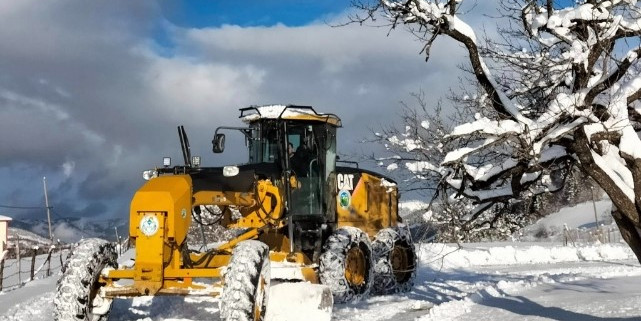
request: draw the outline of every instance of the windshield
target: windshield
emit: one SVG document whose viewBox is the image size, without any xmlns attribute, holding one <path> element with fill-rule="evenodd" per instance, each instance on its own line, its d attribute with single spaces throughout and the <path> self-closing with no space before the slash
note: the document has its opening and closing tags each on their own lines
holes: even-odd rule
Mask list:
<svg viewBox="0 0 641 321">
<path fill-rule="evenodd" d="M 249 163 L 275 163 L 290 171 L 292 175 L 296 177 L 298 184 L 292 187 L 290 210 L 294 215 L 322 215 L 325 211 L 324 197 L 327 187 L 327 178 L 335 169 L 336 147 L 336 128 L 326 123 L 293 121 L 281 122 L 266 121 L 252 124 L 254 136 L 249 140 Z"/>
<path fill-rule="evenodd" d="M 280 159 L 279 154 L 279 148 L 278 129 L 272 124 L 266 123 L 264 124 L 255 126 L 259 130 L 254 130 L 252 139 L 249 140 L 249 163 L 275 163 Z"/>
<path fill-rule="evenodd" d="M 309 124 L 291 123 L 287 128 L 287 135 L 289 168 L 296 177 L 299 183 L 298 188 L 292 190 L 292 210 L 295 215 L 321 215 L 325 212 L 324 195 L 328 175 L 334 171 L 335 165 L 335 128 L 326 124 Z"/>
</svg>

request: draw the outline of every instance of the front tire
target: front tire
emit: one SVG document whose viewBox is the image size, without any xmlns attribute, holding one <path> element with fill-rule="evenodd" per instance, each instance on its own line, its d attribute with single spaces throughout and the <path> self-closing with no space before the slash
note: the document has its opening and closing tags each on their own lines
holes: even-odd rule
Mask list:
<svg viewBox="0 0 641 321">
<path fill-rule="evenodd" d="M 266 244 L 253 240 L 246 240 L 238 243 L 233 250 L 231 260 L 224 273 L 224 282 L 222 294 L 220 302 L 220 309 L 221 319 L 225 321 L 259 321 L 264 320 L 268 299 L 270 279 L 270 270 L 269 249 Z"/>
<path fill-rule="evenodd" d="M 359 229 L 354 227 L 343 227 L 336 230 L 328 239 L 320 258 L 319 276 L 321 283 L 327 285 L 330 289 L 334 298 L 334 302 L 342 303 L 357 300 L 368 294 L 371 286 L 373 274 L 373 259 L 371 245 L 370 241 L 366 233 Z"/>
<path fill-rule="evenodd" d="M 377 233 L 375 240 L 372 245 L 375 259 L 374 272 L 374 281 L 372 287 L 372 292 L 376 294 L 391 294 L 399 292 L 406 292 L 412 289 L 416 277 L 417 259 L 415 248 L 408 230 L 397 226 L 383 229 Z"/>
<path fill-rule="evenodd" d="M 100 287 L 99 278 L 101 272 L 106 266 L 117 267 L 117 257 L 114 245 L 104 240 L 92 238 L 83 240 L 71 251 L 62 271 L 62 275 L 57 284 L 57 291 L 54 301 L 54 320 L 67 321 L 71 320 L 94 321 L 107 320 L 112 300 L 100 297 L 99 292 Z"/>
</svg>

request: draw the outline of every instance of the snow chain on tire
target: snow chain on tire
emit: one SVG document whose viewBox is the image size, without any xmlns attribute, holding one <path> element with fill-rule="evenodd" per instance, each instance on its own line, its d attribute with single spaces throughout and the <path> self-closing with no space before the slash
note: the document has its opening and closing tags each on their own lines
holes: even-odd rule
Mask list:
<svg viewBox="0 0 641 321">
<path fill-rule="evenodd" d="M 223 276 L 224 282 L 222 294 L 220 302 L 220 311 L 221 319 L 225 321 L 253 321 L 264 320 L 268 299 L 270 279 L 270 268 L 269 249 L 267 245 L 261 242 L 253 240 L 241 241 L 234 247 L 229 265 L 226 268 Z"/>
<path fill-rule="evenodd" d="M 374 279 L 372 287 L 372 292 L 376 294 L 390 294 L 400 292 L 406 292 L 412 289 L 416 276 L 417 264 L 417 257 L 414 244 L 413 244 L 409 230 L 400 225 L 396 227 L 386 228 L 378 232 L 372 245 L 372 249 L 374 254 Z"/>
<path fill-rule="evenodd" d="M 334 297 L 334 302 L 341 303 L 357 300 L 368 294 L 370 290 L 373 274 L 373 259 L 370 240 L 366 233 L 355 227 L 343 227 L 336 230 L 328 239 L 324 247 L 323 252 L 320 257 L 319 277 L 321 282 L 329 287 Z M 356 272 L 363 274 L 356 277 L 356 278 L 351 275 L 353 271 L 349 271 L 354 264 L 362 270 Z M 353 262 L 354 260 L 363 262 Z M 361 281 L 356 283 L 353 281 Z"/>
<path fill-rule="evenodd" d="M 90 238 L 80 241 L 71 251 L 63 267 L 61 276 L 57 283 L 57 291 L 54 301 L 54 320 L 65 321 L 78 320 L 98 321 L 107 320 L 112 301 L 97 296 L 100 285 L 98 279 L 103 268 L 108 266 L 117 268 L 117 255 L 113 244 L 101 239 Z M 94 314 L 94 308 L 100 309 L 101 314 Z"/>
</svg>

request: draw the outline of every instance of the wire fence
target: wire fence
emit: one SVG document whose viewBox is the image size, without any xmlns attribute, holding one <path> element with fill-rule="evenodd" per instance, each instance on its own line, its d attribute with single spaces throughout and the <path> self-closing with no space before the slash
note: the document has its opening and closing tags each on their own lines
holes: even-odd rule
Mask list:
<svg viewBox="0 0 641 321">
<path fill-rule="evenodd" d="M 50 276 L 55 273 L 61 270 L 66 258 L 67 254 L 71 247 L 70 245 L 51 245 L 44 254 L 40 254 L 39 247 L 35 246 L 26 251 L 21 251 L 14 248 L 10 248 L 0 255 L 0 291 L 9 291 L 37 279 Z M 15 258 L 8 258 L 8 254 L 9 250 L 14 250 L 15 254 Z M 31 255 L 24 255 L 30 251 Z"/>
<path fill-rule="evenodd" d="M 41 247 L 37 246 L 33 246 L 27 249 L 20 249 L 19 241 L 16 241 L 14 245 L 0 254 L 0 292 L 13 290 L 35 280 L 51 276 L 61 271 L 64 264 L 67 261 L 69 252 L 77 244 L 61 244 L 51 245 L 46 251 L 42 251 Z M 131 248 L 131 245 L 128 238 L 124 240 L 120 239 L 119 242 L 114 243 L 116 252 L 119 258 L 125 252 Z"/>
<path fill-rule="evenodd" d="M 609 225 L 601 225 L 597 227 L 589 228 L 573 228 L 571 229 L 564 225 L 563 236 L 563 243 L 566 245 L 570 245 L 574 246 L 582 244 L 607 243 L 618 243 L 623 241 L 620 231 L 614 223 Z"/>
</svg>

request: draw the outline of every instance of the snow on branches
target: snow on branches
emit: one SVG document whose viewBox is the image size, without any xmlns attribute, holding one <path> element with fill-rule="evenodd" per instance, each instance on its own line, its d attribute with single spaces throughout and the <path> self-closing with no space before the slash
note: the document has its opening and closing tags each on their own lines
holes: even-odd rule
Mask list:
<svg viewBox="0 0 641 321">
<path fill-rule="evenodd" d="M 504 0 L 500 2 L 500 11 L 508 27 L 499 33 L 502 38 L 481 40 L 459 11 L 465 0 L 381 0 L 366 7 L 371 18 L 374 12 L 381 12 L 393 28 L 403 25 L 423 40 L 428 57 L 431 46 L 438 37 L 448 37 L 462 44 L 467 51 L 473 76 L 487 97 L 479 102 L 479 109 L 487 111 L 482 115 L 457 126 L 443 139 L 451 146 L 437 170 L 458 194 L 474 198 L 480 203 L 491 201 L 503 202 L 527 193 L 553 188 L 544 178 L 552 171 L 575 164 L 596 181 L 612 199 L 618 211 L 615 217 L 627 240 L 641 260 L 641 238 L 636 230 L 641 228 L 641 141 L 639 137 L 641 119 L 639 99 L 641 95 L 641 75 L 639 68 L 641 33 L 641 8 L 635 0 L 578 0 L 563 6 L 552 0 Z"/>
</svg>

